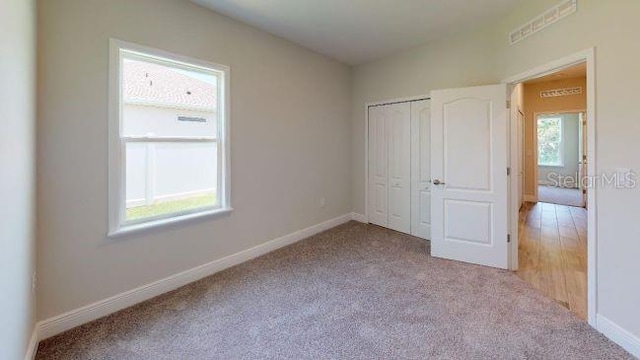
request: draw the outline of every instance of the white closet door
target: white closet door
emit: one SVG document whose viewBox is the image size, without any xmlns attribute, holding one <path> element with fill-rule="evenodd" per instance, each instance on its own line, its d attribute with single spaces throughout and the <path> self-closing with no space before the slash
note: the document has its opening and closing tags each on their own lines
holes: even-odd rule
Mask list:
<svg viewBox="0 0 640 360">
<path fill-rule="evenodd" d="M 369 107 L 369 138 L 368 144 L 369 160 L 368 169 L 369 173 L 368 206 L 368 214 L 370 223 L 385 227 L 388 227 L 388 164 L 387 115 L 388 109 L 384 106 Z"/>
<path fill-rule="evenodd" d="M 388 105 L 387 127 L 388 131 L 389 192 L 389 207 L 388 228 L 405 233 L 410 233 L 411 229 L 410 188 L 410 176 L 411 172 L 410 161 L 411 157 L 410 144 L 410 131 L 411 103 L 406 103 Z"/>
<path fill-rule="evenodd" d="M 430 171 L 430 139 L 431 113 L 429 100 L 422 100 L 411 103 L 411 156 L 412 160 L 411 169 L 412 184 L 411 199 L 411 211 L 412 215 L 411 228 L 411 235 L 425 239 L 431 239 L 431 197 L 430 180 L 431 176 Z"/>
</svg>

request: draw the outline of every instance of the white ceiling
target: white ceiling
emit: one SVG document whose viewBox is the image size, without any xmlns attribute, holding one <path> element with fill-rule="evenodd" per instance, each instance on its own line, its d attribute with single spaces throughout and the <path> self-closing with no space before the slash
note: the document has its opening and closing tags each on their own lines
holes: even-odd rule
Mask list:
<svg viewBox="0 0 640 360">
<path fill-rule="evenodd" d="M 360 64 L 392 53 L 434 40 L 465 29 L 471 29 L 501 17 L 526 0 L 191 0 L 194 2 L 320 53 L 349 64 Z"/>
</svg>

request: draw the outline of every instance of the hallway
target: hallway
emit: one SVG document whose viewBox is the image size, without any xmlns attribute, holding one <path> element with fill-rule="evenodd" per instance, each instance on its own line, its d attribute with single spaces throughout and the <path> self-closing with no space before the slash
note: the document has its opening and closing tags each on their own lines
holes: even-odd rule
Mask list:
<svg viewBox="0 0 640 360">
<path fill-rule="evenodd" d="M 584 207 L 584 201 L 580 189 L 575 188 L 566 188 L 551 186 L 540 185 L 538 188 L 538 201 L 544 203 L 548 203 L 572 206 L 573 207 Z"/>
<path fill-rule="evenodd" d="M 568 308 L 581 319 L 587 320 L 587 211 L 583 208 L 553 204 L 540 202 L 538 203 L 525 203 L 520 211 L 519 230 L 519 265 L 518 276 L 529 283 L 545 295 L 557 301 L 564 306 Z"/>
</svg>

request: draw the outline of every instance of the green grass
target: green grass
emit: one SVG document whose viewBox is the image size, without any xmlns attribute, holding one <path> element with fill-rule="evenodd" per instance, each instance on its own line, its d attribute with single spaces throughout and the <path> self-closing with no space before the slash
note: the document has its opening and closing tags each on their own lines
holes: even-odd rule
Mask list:
<svg viewBox="0 0 640 360">
<path fill-rule="evenodd" d="M 215 193 L 212 192 L 204 195 L 195 196 L 177 200 L 161 202 L 157 202 L 151 205 L 134 207 L 126 209 L 126 220 L 130 221 L 172 213 L 180 212 L 215 205 L 216 201 Z"/>
</svg>

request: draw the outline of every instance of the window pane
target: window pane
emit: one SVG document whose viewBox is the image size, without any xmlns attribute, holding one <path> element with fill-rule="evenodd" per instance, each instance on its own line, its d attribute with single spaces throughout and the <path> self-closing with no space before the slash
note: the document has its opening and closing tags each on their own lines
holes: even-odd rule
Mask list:
<svg viewBox="0 0 640 360">
<path fill-rule="evenodd" d="M 561 149 L 562 143 L 562 122 L 560 117 L 548 117 L 540 116 L 537 120 L 538 152 L 538 165 L 557 166 L 562 165 Z"/>
<path fill-rule="evenodd" d="M 123 134 L 127 136 L 171 136 L 212 137 L 217 135 L 217 94 L 218 78 L 215 73 L 208 73 L 203 70 L 186 68 L 179 65 L 162 64 L 150 59 L 148 61 L 136 55 L 124 56 L 122 67 L 122 112 Z"/>
<path fill-rule="evenodd" d="M 559 143 L 555 142 L 544 142 L 539 144 L 539 164 L 544 165 L 559 165 L 561 164 Z"/>
<path fill-rule="evenodd" d="M 539 141 L 548 142 L 559 142 L 560 140 L 561 129 L 560 126 L 561 122 L 559 118 L 540 118 L 538 121 L 538 137 Z"/>
<path fill-rule="evenodd" d="M 127 143 L 126 148 L 126 221 L 138 221 L 148 218 L 170 214 L 190 212 L 197 209 L 219 205 L 217 194 L 218 181 L 217 142 L 204 142 L 172 143 L 162 142 L 148 143 Z"/>
</svg>

